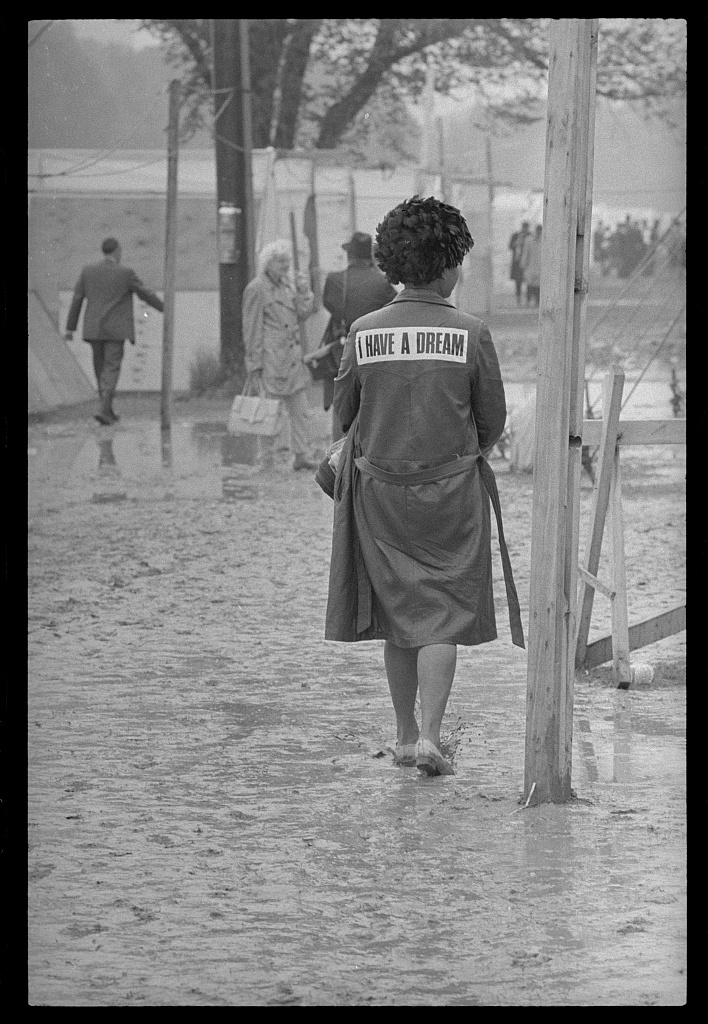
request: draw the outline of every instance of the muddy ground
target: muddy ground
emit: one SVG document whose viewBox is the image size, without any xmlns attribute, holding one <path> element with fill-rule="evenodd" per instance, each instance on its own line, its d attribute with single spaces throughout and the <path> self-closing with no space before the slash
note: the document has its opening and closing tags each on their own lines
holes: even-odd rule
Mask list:
<svg viewBox="0 0 708 1024">
<path fill-rule="evenodd" d="M 510 643 L 498 549 L 494 548 L 499 640 L 477 648 L 462 648 L 444 732 L 456 775 L 432 780 L 393 765 L 394 723 L 383 670 L 381 644 L 339 645 L 322 641 L 333 506 L 308 473 L 293 473 L 283 453 L 263 458 L 250 439 L 230 439 L 223 431 L 229 404 L 222 401 L 177 401 L 168 445 L 159 429 L 159 399 L 123 396 L 119 425 L 100 429 L 84 408 L 34 418 L 28 429 L 29 501 L 29 1002 L 34 1005 L 95 1006 L 138 1005 L 478 1005 L 482 1006 L 679 1005 L 686 999 L 685 771 L 685 632 L 635 653 L 656 670 L 652 684 L 618 692 L 605 669 L 576 679 L 572 804 L 523 808 L 518 801 L 523 781 L 526 655 Z M 630 623 L 685 602 L 685 449 L 665 446 L 622 454 Z M 523 616 L 527 621 L 532 481 L 494 460 Z M 609 606 L 598 596 L 591 639 L 609 631 Z M 581 494 L 583 539 L 589 527 L 593 488 L 585 477 Z M 328 418 L 313 406 L 313 437 L 324 444 Z"/>
</svg>

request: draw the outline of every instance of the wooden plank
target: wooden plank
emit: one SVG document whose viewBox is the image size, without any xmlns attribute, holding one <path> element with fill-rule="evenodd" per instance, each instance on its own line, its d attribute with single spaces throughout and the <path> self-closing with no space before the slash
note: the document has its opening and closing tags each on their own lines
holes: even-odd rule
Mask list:
<svg viewBox="0 0 708 1024">
<path fill-rule="evenodd" d="M 596 577 L 591 574 L 581 566 L 578 566 L 578 573 L 582 579 L 596 590 L 598 590 L 611 600 L 615 598 L 615 591 Z"/>
<path fill-rule="evenodd" d="M 572 523 L 574 495 L 567 492 L 574 472 L 569 452 L 572 395 L 577 386 L 572 381 L 578 370 L 580 337 L 574 330 L 579 208 L 585 208 L 588 176 L 588 114 L 594 100 L 592 64 L 596 50 L 593 45 L 593 19 L 559 19 L 551 21 L 549 32 L 549 73 L 538 355 L 530 598 L 530 629 L 527 668 L 527 704 L 524 797 L 534 803 L 569 801 L 572 740 L 572 698 L 573 674 L 570 670 L 571 636 L 570 586 L 576 577 L 577 551 L 567 551 L 574 537 Z"/>
<path fill-rule="evenodd" d="M 658 615 L 642 622 L 630 626 L 628 631 L 630 651 L 636 650 L 680 632 L 686 628 L 686 606 L 684 605 Z M 599 665 L 612 661 L 613 657 L 612 644 L 612 635 L 594 641 L 588 645 L 585 660 L 582 667 L 588 670 Z"/>
<path fill-rule="evenodd" d="M 614 455 L 614 468 L 610 499 L 610 518 L 612 575 L 615 597 L 612 603 L 613 669 L 613 678 L 619 688 L 628 688 L 631 681 L 630 671 L 626 574 L 624 547 L 620 456 L 619 447 L 616 447 Z"/>
<path fill-rule="evenodd" d="M 660 420 L 620 420 L 618 431 L 618 443 L 623 446 L 632 445 L 680 444 L 686 444 L 686 418 L 675 418 Z M 583 420 L 582 431 L 582 441 L 583 445 L 595 446 L 601 443 L 602 420 Z"/>
<path fill-rule="evenodd" d="M 564 595 L 567 602 L 567 626 L 564 636 L 563 664 L 565 673 L 565 736 L 570 748 L 568 754 L 568 772 L 571 766 L 573 723 L 575 638 L 577 631 L 578 599 L 578 558 L 580 527 L 580 500 L 582 468 L 582 448 L 577 439 L 581 433 L 584 409 L 587 305 L 591 240 L 597 58 L 599 19 L 591 19 L 581 26 L 578 71 L 578 88 L 579 152 L 576 169 L 578 181 L 576 196 L 577 210 L 572 322 L 572 343 L 569 355 L 569 433 L 568 470 L 566 494 L 569 513 L 566 518 Z"/>
<path fill-rule="evenodd" d="M 594 506 L 590 538 L 585 558 L 585 569 L 593 576 L 597 577 L 605 522 L 614 468 L 614 459 L 625 373 L 618 367 L 614 367 L 605 377 L 603 385 L 603 413 L 599 463 L 594 492 Z M 594 589 L 581 581 L 579 598 L 574 660 L 576 668 L 584 662 L 594 599 Z"/>
</svg>

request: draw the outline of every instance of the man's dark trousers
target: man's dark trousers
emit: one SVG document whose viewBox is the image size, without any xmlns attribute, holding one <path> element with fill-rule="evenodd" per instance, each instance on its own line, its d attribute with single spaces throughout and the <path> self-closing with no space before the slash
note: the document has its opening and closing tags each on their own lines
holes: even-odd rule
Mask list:
<svg viewBox="0 0 708 1024">
<path fill-rule="evenodd" d="M 112 418 L 112 401 L 115 394 L 124 352 L 124 341 L 89 340 L 93 354 L 93 364 L 101 402 L 101 414 L 108 418 Z"/>
</svg>

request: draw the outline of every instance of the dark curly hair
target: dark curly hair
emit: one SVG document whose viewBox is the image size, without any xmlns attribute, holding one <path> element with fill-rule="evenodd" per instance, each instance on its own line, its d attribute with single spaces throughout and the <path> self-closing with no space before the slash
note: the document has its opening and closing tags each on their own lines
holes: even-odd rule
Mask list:
<svg viewBox="0 0 708 1024">
<path fill-rule="evenodd" d="M 438 279 L 446 269 L 458 266 L 474 244 L 465 220 L 458 209 L 432 197 L 424 199 L 416 195 L 391 210 L 377 227 L 375 257 L 377 263 L 392 284 L 424 285 Z"/>
</svg>

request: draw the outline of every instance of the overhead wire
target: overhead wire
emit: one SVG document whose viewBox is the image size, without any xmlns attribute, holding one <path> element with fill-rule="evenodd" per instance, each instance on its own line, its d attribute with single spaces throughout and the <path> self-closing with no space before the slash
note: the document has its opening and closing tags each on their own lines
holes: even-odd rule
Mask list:
<svg viewBox="0 0 708 1024">
<path fill-rule="evenodd" d="M 655 351 L 652 355 L 632 387 L 622 402 L 621 409 L 625 407 L 640 382 L 672 333 L 674 328 L 683 314 L 686 308 L 685 301 L 682 306 L 674 318 L 670 326 Z"/>
<path fill-rule="evenodd" d="M 37 178 L 47 178 L 72 176 L 78 172 L 108 159 L 119 150 L 127 148 L 122 144 L 134 137 L 139 129 L 135 126 L 131 128 L 125 133 L 110 147 L 93 152 L 92 156 L 84 158 L 77 163 L 62 171 L 43 174 L 31 172 L 29 176 Z M 149 115 L 155 109 L 162 97 L 166 95 L 168 89 L 161 89 L 156 93 L 152 103 L 145 113 Z"/>
<path fill-rule="evenodd" d="M 37 33 L 28 41 L 28 49 L 37 41 L 44 32 L 54 24 L 54 20 L 49 20 L 43 27 L 39 29 Z"/>
<path fill-rule="evenodd" d="M 101 178 L 105 177 L 131 173 L 136 170 L 159 163 L 164 163 L 166 159 L 166 155 L 162 154 L 149 160 L 138 164 L 132 164 L 129 166 L 109 171 L 102 171 L 90 174 L 78 173 L 72 174 L 71 177 L 82 178 Z"/>
<path fill-rule="evenodd" d="M 660 282 L 659 289 L 664 287 L 663 275 L 665 270 L 669 267 L 678 250 L 678 244 L 674 246 L 666 252 L 663 258 L 663 263 L 654 263 L 652 276 L 643 277 L 641 281 L 646 282 L 644 293 L 636 296 L 636 300 L 632 305 L 628 314 L 621 323 L 615 325 L 615 334 L 628 333 L 633 321 L 643 315 L 645 311 L 645 304 L 650 292 L 657 292 L 657 278 Z M 591 326 L 586 339 L 590 341 L 598 332 L 598 328 L 605 319 L 607 314 L 607 309 L 596 323 Z M 610 305 L 609 309 L 617 309 L 619 303 L 616 301 Z M 668 296 L 662 296 L 662 305 L 667 306 Z M 673 287 L 674 292 L 677 286 L 675 281 Z"/>
<path fill-rule="evenodd" d="M 605 311 L 591 327 L 590 333 L 596 330 L 602 321 L 603 322 L 615 306 L 624 298 L 627 293 L 634 285 L 638 277 L 642 276 L 644 270 L 652 257 L 659 249 L 662 244 L 675 226 L 679 224 L 686 211 L 686 207 L 683 207 L 681 211 L 677 214 L 663 233 L 655 243 L 653 249 L 651 249 L 645 254 L 628 279 L 624 287 L 620 293 Z"/>
</svg>

